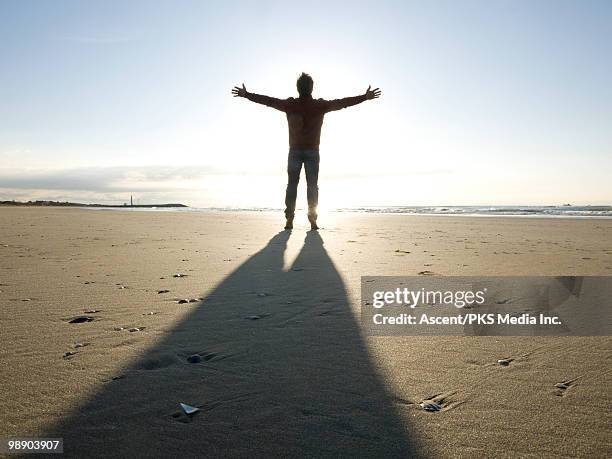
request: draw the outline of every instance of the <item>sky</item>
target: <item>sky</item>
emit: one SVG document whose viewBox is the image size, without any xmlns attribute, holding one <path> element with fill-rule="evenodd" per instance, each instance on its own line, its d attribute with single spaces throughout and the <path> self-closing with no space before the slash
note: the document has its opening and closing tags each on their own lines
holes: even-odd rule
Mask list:
<svg viewBox="0 0 612 459">
<path fill-rule="evenodd" d="M 326 115 L 321 138 L 320 201 L 323 208 L 365 206 L 610 204 L 612 200 L 612 84 L 612 1 L 378 1 L 374 2 L 190 1 L 0 1 L 0 199 L 48 199 L 120 204 L 133 195 L 136 203 L 179 202 L 198 207 L 283 207 L 288 137 L 284 113 L 231 96 L 231 87 L 244 83 L 249 91 L 281 98 L 296 96 L 295 79 L 304 70 L 315 79 L 314 97 L 336 98 L 362 94 L 370 84 L 383 90 L 381 98 Z M 297 199 L 305 202 L 305 182 L 303 178 Z"/>
</svg>

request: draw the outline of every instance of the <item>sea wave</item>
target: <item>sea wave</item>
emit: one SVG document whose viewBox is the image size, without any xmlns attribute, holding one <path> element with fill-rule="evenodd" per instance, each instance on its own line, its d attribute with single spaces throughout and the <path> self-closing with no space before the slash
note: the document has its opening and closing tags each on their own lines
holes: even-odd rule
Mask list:
<svg viewBox="0 0 612 459">
<path fill-rule="evenodd" d="M 599 218 L 612 218 L 612 206 L 580 206 L 565 205 L 561 206 L 377 206 L 342 208 L 332 210 L 332 212 L 355 213 L 393 214 L 418 215 L 482 216 L 534 217 Z M 122 208 L 114 208 L 127 211 L 160 211 L 183 212 L 282 212 L 282 208 L 260 207 L 200 207 L 166 208 L 157 207 L 145 208 L 132 208 L 128 207 Z M 103 206 L 97 209 L 104 210 Z"/>
<path fill-rule="evenodd" d="M 500 216 L 529 216 L 562 217 L 605 217 L 612 218 L 612 206 L 580 206 L 564 205 L 562 206 L 406 206 L 384 207 L 367 207 L 338 209 L 338 211 L 345 212 L 385 213 L 428 215 L 467 215 Z"/>
</svg>

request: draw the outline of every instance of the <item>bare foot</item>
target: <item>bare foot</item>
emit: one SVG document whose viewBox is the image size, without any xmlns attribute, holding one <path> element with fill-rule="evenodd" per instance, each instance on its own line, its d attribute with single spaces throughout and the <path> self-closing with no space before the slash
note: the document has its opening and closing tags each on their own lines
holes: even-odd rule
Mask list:
<svg viewBox="0 0 612 459">
<path fill-rule="evenodd" d="M 293 229 L 293 218 L 289 218 L 286 220 L 286 224 L 284 228 L 284 229 L 289 230 Z"/>
</svg>

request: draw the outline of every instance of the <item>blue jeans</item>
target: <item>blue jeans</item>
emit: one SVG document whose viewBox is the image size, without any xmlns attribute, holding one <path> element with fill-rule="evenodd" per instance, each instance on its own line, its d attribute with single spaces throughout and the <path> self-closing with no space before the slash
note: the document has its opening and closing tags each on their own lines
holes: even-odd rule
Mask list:
<svg viewBox="0 0 612 459">
<path fill-rule="evenodd" d="M 288 167 L 287 165 L 288 181 L 286 191 L 285 206 L 286 204 L 285 215 L 288 219 L 294 217 L 297 194 L 297 190 L 302 166 L 304 164 L 307 186 L 308 216 L 315 219 L 317 218 L 318 192 L 319 150 L 311 149 L 290 149 L 288 156 Z"/>
</svg>

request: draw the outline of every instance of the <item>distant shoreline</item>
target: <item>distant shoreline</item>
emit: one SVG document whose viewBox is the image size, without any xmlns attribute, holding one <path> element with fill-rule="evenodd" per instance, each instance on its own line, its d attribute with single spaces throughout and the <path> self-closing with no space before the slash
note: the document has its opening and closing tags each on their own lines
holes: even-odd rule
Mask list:
<svg viewBox="0 0 612 459">
<path fill-rule="evenodd" d="M 151 204 L 147 204 L 129 205 L 125 204 L 121 205 L 93 204 L 89 204 L 69 202 L 49 201 L 29 201 L 25 202 L 17 201 L 0 201 L 0 206 L 25 206 L 48 207 L 86 207 L 119 208 L 155 208 L 159 207 L 168 208 L 185 208 L 189 206 L 177 203 Z"/>
<path fill-rule="evenodd" d="M 330 212 L 339 213 L 354 213 L 388 215 L 429 216 L 484 217 L 557 218 L 612 218 L 612 205 L 569 205 L 530 206 L 507 205 L 495 206 L 387 206 L 344 208 L 329 209 Z M 70 202 L 46 201 L 31 201 L 27 202 L 13 201 L 0 201 L 0 207 L 33 207 L 72 208 L 155 211 L 206 212 L 282 212 L 283 208 L 259 207 L 248 207 L 244 208 L 232 207 L 194 207 L 178 203 L 123 205 L 89 204 Z"/>
</svg>

